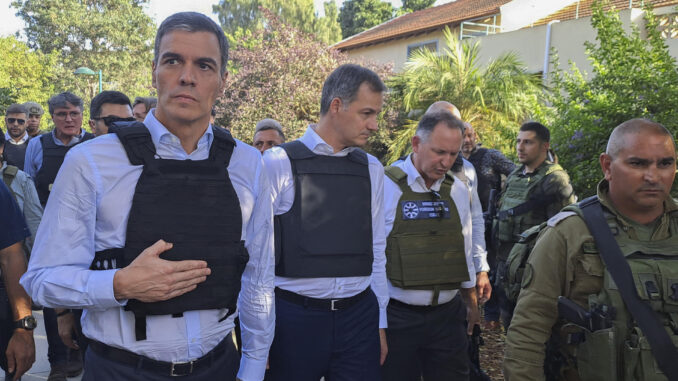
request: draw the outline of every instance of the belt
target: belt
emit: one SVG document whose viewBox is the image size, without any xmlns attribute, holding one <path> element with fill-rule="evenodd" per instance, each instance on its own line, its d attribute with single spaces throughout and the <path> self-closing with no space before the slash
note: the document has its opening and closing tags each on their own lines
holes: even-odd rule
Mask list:
<svg viewBox="0 0 678 381">
<path fill-rule="evenodd" d="M 232 337 L 228 336 L 209 352 L 203 356 L 197 359 L 184 362 L 167 362 L 155 360 L 121 349 L 110 346 L 94 340 L 90 340 L 88 344 L 92 350 L 101 356 L 114 361 L 146 370 L 162 375 L 177 376 L 185 376 L 202 369 L 210 367 L 216 359 L 215 357 L 226 353 L 228 341 Z"/>
<path fill-rule="evenodd" d="M 389 301 L 389 305 L 397 306 L 403 308 L 418 312 L 427 312 L 435 310 L 447 306 L 451 303 L 457 301 L 460 295 L 456 295 L 453 299 L 445 303 L 436 305 L 435 306 L 431 305 L 414 305 L 402 302 L 398 300 L 391 298 Z"/>
<path fill-rule="evenodd" d="M 286 301 L 309 308 L 325 310 L 336 311 L 348 308 L 357 303 L 371 292 L 371 288 L 369 287 L 357 294 L 351 297 L 334 299 L 323 299 L 306 297 L 293 292 L 276 287 L 275 292 L 276 296 Z"/>
</svg>

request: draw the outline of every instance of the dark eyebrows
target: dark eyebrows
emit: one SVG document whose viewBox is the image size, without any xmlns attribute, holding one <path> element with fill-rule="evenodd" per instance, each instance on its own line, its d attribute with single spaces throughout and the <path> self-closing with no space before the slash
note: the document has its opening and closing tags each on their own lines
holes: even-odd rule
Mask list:
<svg viewBox="0 0 678 381">
<path fill-rule="evenodd" d="M 171 52 L 163 52 L 160 58 L 161 61 L 167 59 L 173 58 L 175 59 L 180 58 L 182 57 L 178 54 L 170 51 Z"/>
<path fill-rule="evenodd" d="M 214 59 L 210 57 L 202 57 L 196 60 L 199 63 L 204 63 L 212 65 L 215 67 L 217 67 L 217 61 Z"/>
<path fill-rule="evenodd" d="M 164 52 L 160 57 L 161 62 L 162 61 L 168 59 L 179 59 L 183 58 L 180 54 L 169 51 L 168 52 Z M 217 62 L 214 58 L 208 57 L 201 57 L 196 60 L 196 62 L 201 63 L 209 64 L 215 66 L 213 67 L 217 67 Z"/>
</svg>

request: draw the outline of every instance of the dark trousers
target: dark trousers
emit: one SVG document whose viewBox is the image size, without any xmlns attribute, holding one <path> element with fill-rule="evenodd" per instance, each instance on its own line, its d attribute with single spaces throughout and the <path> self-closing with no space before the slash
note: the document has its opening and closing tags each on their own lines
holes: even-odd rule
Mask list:
<svg viewBox="0 0 678 381">
<path fill-rule="evenodd" d="M 48 345 L 48 360 L 51 367 L 58 365 L 65 365 L 68 360 L 68 349 L 59 336 L 57 318 L 56 313 L 54 309 L 45 307 L 43 310 L 43 315 Z"/>
<path fill-rule="evenodd" d="M 466 311 L 459 295 L 449 302 L 435 307 L 408 306 L 395 302 L 390 302 L 387 311 L 388 321 L 387 336 L 388 354 L 382 369 L 382 378 L 386 381 L 420 381 L 423 376 L 423 381 L 454 381 L 469 380 L 468 340 L 465 327 Z"/>
<path fill-rule="evenodd" d="M 85 368 L 82 381 L 118 381 L 122 380 L 131 381 L 162 381 L 175 379 L 189 381 L 211 381 L 215 380 L 232 381 L 236 379 L 237 372 L 239 368 L 239 356 L 229 334 L 223 339 L 227 341 L 227 348 L 226 352 L 216 356 L 210 366 L 199 369 L 189 375 L 173 377 L 168 374 L 162 374 L 138 367 L 118 362 L 101 356 L 95 352 L 89 347 L 86 353 L 85 360 Z"/>
<path fill-rule="evenodd" d="M 493 289 L 493 293 L 496 293 L 497 301 L 500 310 L 502 323 L 506 331 L 508 331 L 515 307 L 515 304 L 510 301 L 507 296 L 504 289 L 503 284 L 501 284 L 501 279 L 507 275 L 505 275 L 506 269 L 506 261 L 498 261 L 497 268 L 497 280 L 495 288 Z"/>
<path fill-rule="evenodd" d="M 319 310 L 302 306 L 282 299 L 276 295 L 276 324 L 274 340 L 270 352 L 270 379 L 274 381 L 318 381 L 322 376 L 327 381 L 376 381 L 381 380 L 379 367 L 380 345 L 378 329 L 379 311 L 376 297 L 372 291 L 351 307 L 337 311 Z"/>
</svg>

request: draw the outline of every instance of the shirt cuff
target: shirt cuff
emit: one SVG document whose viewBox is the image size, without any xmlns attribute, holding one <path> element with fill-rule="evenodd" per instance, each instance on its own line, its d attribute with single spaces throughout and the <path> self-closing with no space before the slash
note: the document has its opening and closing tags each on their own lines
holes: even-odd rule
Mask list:
<svg viewBox="0 0 678 381">
<path fill-rule="evenodd" d="M 263 380 L 265 374 L 266 368 L 267 359 L 261 360 L 257 360 L 249 358 L 243 354 L 241 359 L 240 366 L 237 376 L 237 378 L 243 381 L 259 381 Z"/>
<path fill-rule="evenodd" d="M 461 288 L 473 288 L 476 286 L 476 282 L 474 278 L 472 281 L 468 281 L 464 282 L 461 283 Z"/>
<path fill-rule="evenodd" d="M 387 319 L 387 312 L 386 307 L 382 309 L 381 307 L 379 310 L 379 328 L 382 329 L 388 328 Z"/>
<path fill-rule="evenodd" d="M 118 301 L 114 296 L 113 281 L 115 274 L 119 269 L 112 269 L 114 270 L 91 271 L 89 277 L 87 285 L 87 294 L 93 297 L 92 304 L 102 309 L 126 306 L 127 300 Z"/>
<path fill-rule="evenodd" d="M 475 257 L 474 260 L 474 265 L 476 272 L 476 273 L 481 272 L 488 272 L 490 271 L 490 267 L 485 257 L 484 256 L 482 257 Z"/>
</svg>

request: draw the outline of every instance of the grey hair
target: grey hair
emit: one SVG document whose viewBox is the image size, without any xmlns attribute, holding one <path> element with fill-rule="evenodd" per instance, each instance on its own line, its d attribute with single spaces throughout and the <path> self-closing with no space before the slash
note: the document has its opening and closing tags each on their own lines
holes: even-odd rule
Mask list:
<svg viewBox="0 0 678 381">
<path fill-rule="evenodd" d="M 226 71 L 226 66 L 228 59 L 228 54 L 229 46 L 223 30 L 218 24 L 208 17 L 200 13 L 194 12 L 180 12 L 172 15 L 165 19 L 161 24 L 156 35 L 154 45 L 154 57 L 153 61 L 157 66 L 160 45 L 162 38 L 170 32 L 178 30 L 190 32 L 208 32 L 212 33 L 216 36 L 219 43 L 221 58 L 220 74 L 223 76 Z"/>
<path fill-rule="evenodd" d="M 62 92 L 51 97 L 48 101 L 48 107 L 50 115 L 53 115 L 56 108 L 66 108 L 69 104 L 79 108 L 81 112 L 84 110 L 84 104 L 82 99 L 74 94 L 70 92 Z"/>
<path fill-rule="evenodd" d="M 272 130 L 276 131 L 282 139 L 284 143 L 285 139 L 286 140 L 285 136 L 283 132 L 282 126 L 279 122 L 271 118 L 267 118 L 260 121 L 256 124 L 255 130 L 255 134 L 261 131 Z"/>
<path fill-rule="evenodd" d="M 448 111 L 439 111 L 437 112 L 426 112 L 418 124 L 415 134 L 423 141 L 427 141 L 429 138 L 436 125 L 442 122 L 452 129 L 459 129 L 463 137 L 465 130 L 463 122 Z"/>
</svg>

